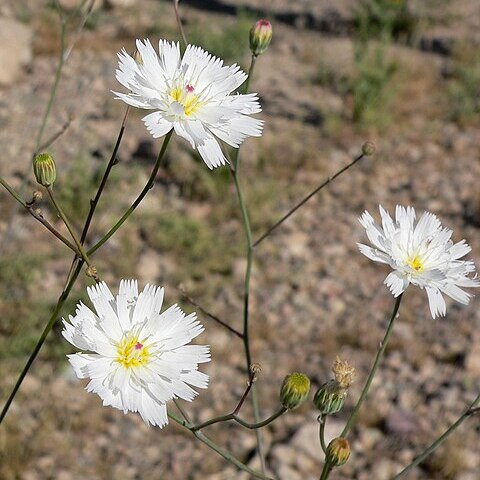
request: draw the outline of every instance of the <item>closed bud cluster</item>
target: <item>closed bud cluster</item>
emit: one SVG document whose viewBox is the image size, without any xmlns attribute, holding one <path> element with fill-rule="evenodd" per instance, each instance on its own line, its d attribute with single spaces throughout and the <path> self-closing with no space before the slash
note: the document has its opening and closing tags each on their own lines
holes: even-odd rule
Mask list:
<svg viewBox="0 0 480 480">
<path fill-rule="evenodd" d="M 283 382 L 280 393 L 280 400 L 284 408 L 291 410 L 296 408 L 302 404 L 307 399 L 310 389 L 310 381 L 306 375 L 299 373 L 293 373 L 287 376 L 286 376 Z"/>
<path fill-rule="evenodd" d="M 335 467 L 343 465 L 347 462 L 350 455 L 350 449 L 349 442 L 344 437 L 339 437 L 332 440 L 329 444 L 326 451 L 326 460 L 331 466 Z"/>
<path fill-rule="evenodd" d="M 314 404 L 321 413 L 323 415 L 330 415 L 339 412 L 343 406 L 347 395 L 348 389 L 353 382 L 355 374 L 355 370 L 347 361 L 343 361 L 337 356 L 332 369 L 335 378 L 323 384 L 316 393 L 314 397 Z"/>
<path fill-rule="evenodd" d="M 49 187 L 53 185 L 56 179 L 56 167 L 55 163 L 53 159 L 49 154 L 46 153 L 36 154 L 33 160 L 33 168 L 36 179 L 39 184 L 45 187 Z"/>
<path fill-rule="evenodd" d="M 259 55 L 265 52 L 269 45 L 271 41 L 272 35 L 272 26 L 270 22 L 265 19 L 261 19 L 255 23 L 252 27 L 250 31 L 250 48 L 252 52 L 255 56 Z"/>
</svg>

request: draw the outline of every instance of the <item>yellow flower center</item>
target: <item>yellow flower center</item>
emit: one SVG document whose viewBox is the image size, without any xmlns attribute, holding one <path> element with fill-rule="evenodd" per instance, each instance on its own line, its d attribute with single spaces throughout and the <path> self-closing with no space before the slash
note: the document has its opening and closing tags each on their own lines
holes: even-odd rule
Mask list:
<svg viewBox="0 0 480 480">
<path fill-rule="evenodd" d="M 424 269 L 424 265 L 420 257 L 416 255 L 412 257 L 408 259 L 407 258 L 407 263 L 411 268 L 417 272 L 422 272 Z"/>
<path fill-rule="evenodd" d="M 194 93 L 194 87 L 191 85 L 186 85 L 185 87 L 179 86 L 174 87 L 170 90 L 169 95 L 173 101 L 175 101 L 179 103 L 183 106 L 185 115 L 188 116 L 192 115 L 200 107 L 202 103 L 199 99 L 199 96 Z"/>
<path fill-rule="evenodd" d="M 138 337 L 131 334 L 129 334 L 117 344 L 117 362 L 126 368 L 131 368 L 146 364 L 149 359 L 149 353 L 148 348 L 139 341 Z"/>
</svg>

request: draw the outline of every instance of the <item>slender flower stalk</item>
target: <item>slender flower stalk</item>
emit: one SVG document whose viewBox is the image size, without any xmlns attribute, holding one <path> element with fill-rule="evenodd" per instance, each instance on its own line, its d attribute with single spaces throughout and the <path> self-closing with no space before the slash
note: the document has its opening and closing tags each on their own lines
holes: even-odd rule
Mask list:
<svg viewBox="0 0 480 480">
<path fill-rule="evenodd" d="M 79 251 L 82 258 L 89 268 L 92 265 L 86 252 L 80 240 L 74 230 L 71 224 L 61 206 L 57 200 L 55 195 L 51 186 L 46 188 L 50 198 L 58 214 L 62 220 L 74 241 L 78 251 Z"/>
<path fill-rule="evenodd" d="M 173 131 L 170 131 L 165 137 L 162 146 L 151 174 L 145 186 L 133 203 L 119 220 L 115 224 L 95 245 L 91 247 L 87 253 L 88 255 L 92 255 L 99 248 L 119 229 L 135 210 L 145 197 L 153 186 L 155 181 L 156 176 L 163 160 L 167 149 L 168 144 L 172 135 Z"/>
<path fill-rule="evenodd" d="M 344 428 L 340 436 L 345 438 L 353 426 L 359 411 L 367 395 L 374 377 L 377 371 L 386 348 L 393 329 L 394 323 L 397 316 L 401 301 L 403 295 L 400 295 L 396 300 L 395 305 L 393 310 L 384 336 L 376 355 L 376 357 L 360 396 L 353 410 L 350 415 Z"/>
<path fill-rule="evenodd" d="M 395 476 L 392 480 L 396 480 L 404 477 L 410 471 L 421 463 L 447 439 L 464 421 L 476 412 L 476 408 L 480 405 L 480 394 L 478 394 L 476 398 L 458 419 L 441 435 L 426 449 L 419 455 L 411 463 Z"/>
<path fill-rule="evenodd" d="M 68 282 L 59 298 L 55 308 L 37 343 L 26 364 L 19 376 L 0 414 L 0 424 L 2 423 L 22 383 L 39 352 L 57 319 L 59 314 L 73 287 L 83 266 L 83 259 L 77 259 L 75 268 Z"/>
<path fill-rule="evenodd" d="M 79 25 L 68 47 L 66 45 L 67 25 L 71 18 L 79 12 L 81 8 L 76 9 L 69 17 L 65 18 L 62 13 L 58 11 L 61 25 L 58 61 L 53 83 L 49 94 L 49 98 L 36 136 L 35 147 L 31 155 L 31 160 L 33 160 L 36 154 L 50 146 L 63 134 L 70 124 L 68 120 L 61 129 L 44 142 L 42 143 L 44 132 L 55 101 L 57 90 L 63 73 L 63 69 L 72 51 L 82 32 L 88 18 L 91 14 L 96 0 L 90 0 L 90 1 L 85 11 L 82 15 Z M 11 234 L 11 229 L 16 209 L 14 209 L 10 214 L 7 227 L 7 233 L 4 238 L 8 238 Z M 22 188 L 27 184 L 29 176 L 25 174 L 21 183 Z M 80 7 L 81 7 L 87 2 L 81 2 Z"/>
<path fill-rule="evenodd" d="M 252 361 L 249 337 L 249 308 L 250 286 L 250 281 L 253 259 L 254 248 L 253 247 L 253 238 L 249 218 L 248 210 L 243 195 L 239 179 L 239 166 L 240 168 L 239 155 L 240 149 L 237 149 L 234 153 L 231 170 L 241 211 L 247 246 L 247 263 L 244 282 L 244 299 L 243 322 L 243 339 L 246 362 L 246 370 L 248 375 L 251 369 Z M 257 449 L 261 464 L 262 473 L 266 472 L 266 463 L 264 454 L 261 434 L 260 430 L 256 430 L 257 445 Z M 251 396 L 255 422 L 260 422 L 260 414 L 255 384 L 253 384 L 251 390 Z M 249 70 L 246 85 L 249 86 L 252 75 L 252 70 Z M 252 59 L 250 67 L 253 69 L 255 62 L 254 55 L 252 55 Z"/>
<path fill-rule="evenodd" d="M 319 439 L 321 447 L 324 453 L 325 455 L 327 451 L 327 446 L 325 440 L 325 432 L 327 417 L 326 415 L 319 415 L 318 420 L 320 425 L 319 430 Z"/>
<path fill-rule="evenodd" d="M 243 340 L 243 334 L 215 315 L 208 311 L 199 304 L 190 296 L 187 293 L 184 289 L 180 287 L 180 290 L 184 299 L 194 306 L 208 317 L 213 320 L 226 329 L 231 333 Z"/>
<path fill-rule="evenodd" d="M 24 201 L 18 193 L 9 184 L 6 180 L 0 177 L 0 183 L 15 200 L 34 218 L 43 225 L 55 236 L 63 243 L 74 252 L 80 255 L 80 253 L 77 249 L 73 243 L 72 243 L 64 236 L 59 232 L 44 218 L 42 214 L 36 211 L 31 205 Z"/>
<path fill-rule="evenodd" d="M 248 429 L 258 429 L 266 426 L 287 412 L 287 408 L 282 406 L 274 413 L 270 416 L 264 420 L 259 422 L 251 423 L 244 420 L 234 413 L 218 416 L 194 426 L 191 427 L 191 430 L 194 431 L 200 430 L 206 427 L 214 424 L 228 421 L 232 420 L 244 427 Z"/>
<path fill-rule="evenodd" d="M 188 43 L 182 23 L 182 22 L 179 11 L 179 0 L 173 0 L 174 11 L 177 24 L 180 34 L 185 48 L 186 46 L 187 48 Z"/>
<path fill-rule="evenodd" d="M 294 213 L 314 196 L 339 176 L 348 170 L 363 158 L 366 156 L 365 153 L 359 155 L 352 161 L 344 167 L 339 170 L 333 175 L 329 177 L 305 197 L 297 204 L 291 209 L 281 218 L 276 222 L 252 244 L 254 248 L 258 246 L 262 241 L 270 235 L 282 224 Z"/>
<path fill-rule="evenodd" d="M 82 244 L 85 242 L 87 234 L 89 230 L 92 219 L 107 182 L 109 176 L 113 168 L 118 162 L 117 156 L 126 126 L 126 122 L 130 111 L 130 106 L 127 105 L 125 112 L 112 154 L 111 154 L 110 158 L 95 196 L 90 202 L 90 208 L 84 226 L 80 240 Z"/>
<path fill-rule="evenodd" d="M 200 431 L 192 431 L 196 438 L 223 457 L 227 461 L 243 471 L 247 472 L 254 478 L 262 480 L 272 480 L 271 478 L 263 474 L 252 469 L 237 459 L 229 452 L 215 443 L 208 437 Z M 171 412 L 168 412 L 169 418 L 181 426 L 191 431 L 190 423 L 188 419 L 183 420 Z"/>
</svg>

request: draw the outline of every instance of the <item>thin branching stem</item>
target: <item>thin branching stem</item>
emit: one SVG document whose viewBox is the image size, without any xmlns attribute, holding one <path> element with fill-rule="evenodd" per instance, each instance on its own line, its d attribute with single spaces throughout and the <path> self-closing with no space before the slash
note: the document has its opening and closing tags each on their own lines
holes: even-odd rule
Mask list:
<svg viewBox="0 0 480 480">
<path fill-rule="evenodd" d="M 32 204 L 28 204 L 9 184 L 6 180 L 0 177 L 0 183 L 7 191 L 19 204 L 23 206 L 30 215 L 43 225 L 64 244 L 73 251 L 78 254 L 81 254 L 76 247 L 64 236 L 58 231 L 44 218 L 42 214 L 34 209 Z"/>
<path fill-rule="evenodd" d="M 69 120 L 59 131 L 42 144 L 42 140 L 45 128 L 53 106 L 64 67 L 75 44 L 78 40 L 87 20 L 93 9 L 96 0 L 90 0 L 90 3 L 83 15 L 82 19 L 74 37 L 67 49 L 66 46 L 66 35 L 67 19 L 62 15 L 60 6 L 57 1 L 57 7 L 60 19 L 61 26 L 60 37 L 60 45 L 59 58 L 52 86 L 49 94 L 49 98 L 43 115 L 39 129 L 36 136 L 35 146 L 30 159 L 33 160 L 36 154 L 52 145 L 64 132 L 70 124 Z M 15 208 L 9 215 L 6 238 L 8 238 L 16 211 Z M 79 6 L 72 14 L 72 16 L 79 12 L 88 1 L 83 1 Z M 22 183 L 22 188 L 27 184 L 29 176 L 25 174 Z"/>
<path fill-rule="evenodd" d="M 173 133 L 173 128 L 165 137 L 154 167 L 148 180 L 145 186 L 133 203 L 119 220 L 113 226 L 86 254 L 91 255 L 107 241 L 108 241 L 130 216 L 142 201 L 154 185 L 155 179 L 165 154 L 168 144 Z"/>
<path fill-rule="evenodd" d="M 59 139 L 67 130 L 70 127 L 72 119 L 70 117 L 62 126 L 62 127 L 49 138 L 42 144 L 39 146 L 38 150 L 39 152 L 43 151 L 49 147 Z"/>
<path fill-rule="evenodd" d="M 262 480 L 272 480 L 271 478 L 249 467 L 236 458 L 228 451 L 221 447 L 200 431 L 192 431 L 190 424 L 188 420 L 179 418 L 178 416 L 168 411 L 169 418 L 176 422 L 176 423 L 192 432 L 195 437 L 210 448 L 216 452 L 227 461 L 243 471 L 247 472 L 254 478 Z"/>
<path fill-rule="evenodd" d="M 87 254 L 81 242 L 73 228 L 68 218 L 62 208 L 55 195 L 51 186 L 46 188 L 48 194 L 58 214 L 62 220 L 74 241 L 78 251 L 86 264 L 90 267 L 91 263 Z"/>
<path fill-rule="evenodd" d="M 250 375 L 250 370 L 252 362 L 251 355 L 249 337 L 249 311 L 250 281 L 253 259 L 253 238 L 249 219 L 248 210 L 243 195 L 239 180 L 239 153 L 240 149 L 236 149 L 234 153 L 231 169 L 241 211 L 243 223 L 247 244 L 247 264 L 245 273 L 244 288 L 243 334 L 244 351 L 245 351 L 247 374 Z M 262 473 L 266 473 L 266 463 L 263 448 L 261 432 L 257 428 L 256 433 L 257 445 L 257 449 L 260 460 Z M 255 422 L 259 422 L 260 418 L 260 414 L 255 384 L 251 386 L 251 398 Z M 245 92 L 247 92 L 250 84 L 256 60 L 256 56 L 252 54 L 250 67 L 245 87 Z"/>
<path fill-rule="evenodd" d="M 320 480 L 327 480 L 330 473 L 332 469 L 332 466 L 327 462 L 325 462 L 320 476 Z"/>
<path fill-rule="evenodd" d="M 344 428 L 340 436 L 345 438 L 353 426 L 359 411 L 367 395 L 374 377 L 377 371 L 391 335 L 403 295 L 401 293 L 397 298 L 384 336 L 379 346 L 374 363 L 370 371 L 360 396 L 353 410 L 350 415 Z"/>
<path fill-rule="evenodd" d="M 126 125 L 126 121 L 130 110 L 130 106 L 127 106 L 121 125 L 114 148 L 96 194 L 94 198 L 90 202 L 90 208 L 84 226 L 81 237 L 82 244 L 85 242 L 87 233 L 88 233 L 93 216 L 112 169 L 118 162 L 117 155 L 122 140 Z"/>
<path fill-rule="evenodd" d="M 399 479 L 403 477 L 414 468 L 417 466 L 435 450 L 464 422 L 468 418 L 477 412 L 477 406 L 480 405 L 480 395 L 479 393 L 471 404 L 457 420 L 427 448 L 419 455 L 407 466 L 392 479 L 393 480 Z"/>
<path fill-rule="evenodd" d="M 179 11 L 179 0 L 173 0 L 174 11 L 177 24 L 183 43 L 185 47 L 189 44 L 188 43 L 183 27 Z"/>
<path fill-rule="evenodd" d="M 345 172 L 353 166 L 362 159 L 366 155 L 362 153 L 355 158 L 348 164 L 339 170 L 333 175 L 329 177 L 305 197 L 274 224 L 254 242 L 252 246 L 255 247 L 259 245 L 262 241 L 270 235 L 293 214 L 309 200 L 339 176 Z"/>
<path fill-rule="evenodd" d="M 243 340 L 243 334 L 215 315 L 208 311 L 199 304 L 190 296 L 188 294 L 182 287 L 180 290 L 184 299 L 194 306 L 200 311 L 208 317 L 213 320 L 226 329 L 231 333 Z"/>
<path fill-rule="evenodd" d="M 229 421 L 234 421 L 244 427 L 248 429 L 255 430 L 264 427 L 272 422 L 282 415 L 287 412 L 287 409 L 282 406 L 276 412 L 266 419 L 262 421 L 254 423 L 247 422 L 234 413 L 218 416 L 194 426 L 190 427 L 192 431 L 197 431 L 214 424 Z"/>
<path fill-rule="evenodd" d="M 55 75 L 54 81 L 47 104 L 38 133 L 36 138 L 35 145 L 34 155 L 38 153 L 42 138 L 56 95 L 65 61 L 65 51 L 66 29 L 66 23 L 65 19 L 61 17 L 60 48 L 59 59 Z"/>
<path fill-rule="evenodd" d="M 56 320 L 75 283 L 82 268 L 83 260 L 79 259 L 72 275 L 70 279 L 59 298 L 55 308 L 37 343 L 28 360 L 17 380 L 0 414 L 0 424 L 4 419 L 24 379 L 37 356 Z"/>
<path fill-rule="evenodd" d="M 23 381 L 40 351 L 58 316 L 73 287 L 76 282 L 83 265 L 83 259 L 76 254 L 68 274 L 65 286 L 52 315 L 29 358 L 5 404 L 0 415 L 0 423 L 3 421 Z M 85 223 L 80 242 L 83 245 L 87 236 L 90 224 L 99 200 L 100 196 L 103 191 L 115 159 L 123 134 L 125 123 L 126 115 L 125 115 L 115 147 L 100 186 L 96 196 L 97 201 L 91 203 L 91 209 Z"/>
<path fill-rule="evenodd" d="M 256 379 L 256 373 L 251 367 L 250 371 L 250 375 L 247 384 L 247 386 L 240 400 L 237 405 L 234 409 L 232 413 L 236 416 L 240 411 L 247 397 L 250 392 L 254 382 Z"/>
<path fill-rule="evenodd" d="M 319 438 L 321 447 L 325 455 L 326 455 L 327 448 L 325 440 L 325 429 L 326 425 L 327 417 L 326 415 L 320 415 L 318 420 L 319 420 L 320 425 L 319 430 Z"/>
</svg>

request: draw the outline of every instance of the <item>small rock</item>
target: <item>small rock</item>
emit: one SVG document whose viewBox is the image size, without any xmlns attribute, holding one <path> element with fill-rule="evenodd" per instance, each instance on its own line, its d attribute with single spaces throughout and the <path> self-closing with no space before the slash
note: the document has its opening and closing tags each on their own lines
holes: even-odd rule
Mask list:
<svg viewBox="0 0 480 480">
<path fill-rule="evenodd" d="M 20 74 L 23 68 L 29 64 L 32 59 L 32 51 L 31 47 L 32 33 L 31 29 L 25 25 L 12 19 L 0 18 L 0 56 L 2 64 L 0 71 L 0 86 L 7 86 L 12 84 Z"/>
</svg>

